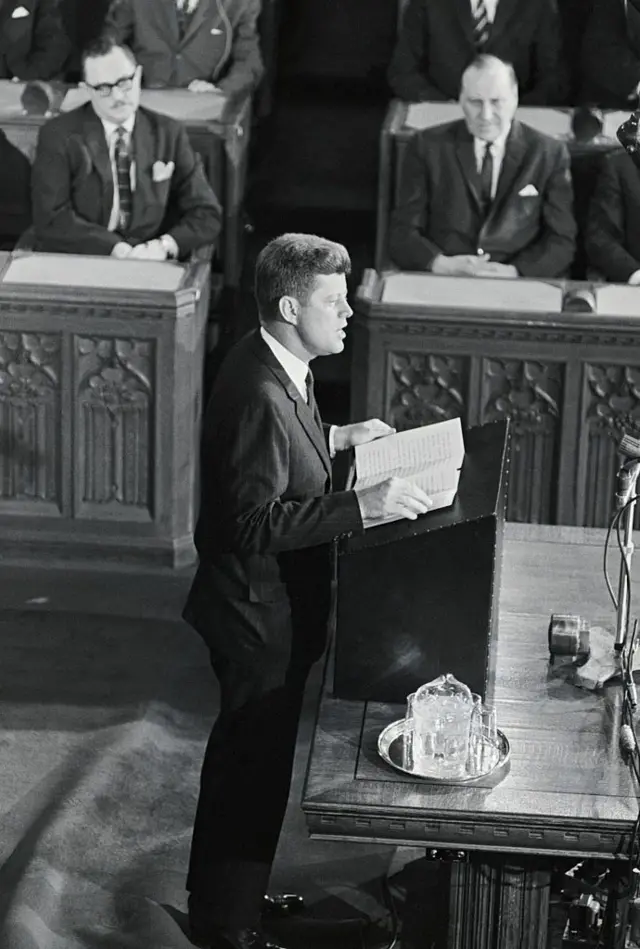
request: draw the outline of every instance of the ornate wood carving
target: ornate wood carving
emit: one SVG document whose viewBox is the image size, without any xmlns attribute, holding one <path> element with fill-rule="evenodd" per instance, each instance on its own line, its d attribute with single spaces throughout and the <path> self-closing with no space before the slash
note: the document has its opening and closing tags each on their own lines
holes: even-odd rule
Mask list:
<svg viewBox="0 0 640 949">
<path fill-rule="evenodd" d="M 134 506 L 150 509 L 152 504 L 151 481 L 153 450 L 153 414 L 154 390 L 153 369 L 154 343 L 145 340 L 90 337 L 75 337 L 77 375 L 77 422 L 76 457 L 78 494 L 80 502 L 112 506 Z"/>
<path fill-rule="evenodd" d="M 557 460 L 560 410 L 563 394 L 564 367 L 558 363 L 508 359 L 483 359 L 482 367 L 481 424 L 509 416 L 512 421 L 512 446 L 509 489 L 507 503 L 507 519 L 534 522 L 551 522 L 553 512 L 553 487 L 557 480 Z"/>
<path fill-rule="evenodd" d="M 452 339 L 526 342 L 619 347 L 637 343 L 637 330 L 630 330 L 629 334 L 621 330 L 615 333 L 595 330 L 576 331 L 571 329 L 558 328 L 551 330 L 543 324 L 539 327 L 522 327 L 514 324 L 497 327 L 494 323 L 445 323 L 439 324 L 431 320 L 416 322 L 387 322 L 377 319 L 369 326 L 374 332 L 391 334 L 395 336 L 401 335 L 420 336 Z"/>
<path fill-rule="evenodd" d="M 58 335 L 1 331 L 0 336 L 0 498 L 59 503 L 60 411 L 60 341 Z"/>
<path fill-rule="evenodd" d="M 469 357 L 430 354 L 422 352 L 394 352 L 389 354 L 390 386 L 388 407 L 385 416 L 399 430 L 405 429 L 464 415 L 467 396 L 469 369 Z"/>
<path fill-rule="evenodd" d="M 605 526 L 609 523 L 616 486 L 616 474 L 619 463 L 615 435 L 626 430 L 633 432 L 640 430 L 640 367 L 589 363 L 584 366 L 584 380 L 585 394 L 583 410 L 583 437 L 586 441 L 585 494 L 584 524 L 588 526 Z"/>
</svg>

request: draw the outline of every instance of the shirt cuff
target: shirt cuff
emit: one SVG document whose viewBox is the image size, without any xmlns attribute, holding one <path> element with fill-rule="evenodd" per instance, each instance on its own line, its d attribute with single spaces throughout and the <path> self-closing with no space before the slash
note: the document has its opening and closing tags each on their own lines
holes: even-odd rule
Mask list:
<svg viewBox="0 0 640 949">
<path fill-rule="evenodd" d="M 335 433 L 337 426 L 332 424 L 329 429 L 328 438 L 328 445 L 330 457 L 332 459 L 336 456 L 335 440 Z"/>
<path fill-rule="evenodd" d="M 163 234 L 159 239 L 164 245 L 169 257 L 173 258 L 177 258 L 179 254 L 179 249 L 177 243 L 171 234 Z"/>
<path fill-rule="evenodd" d="M 628 284 L 632 285 L 636 285 L 640 284 L 640 269 L 633 272 L 628 279 Z"/>
</svg>

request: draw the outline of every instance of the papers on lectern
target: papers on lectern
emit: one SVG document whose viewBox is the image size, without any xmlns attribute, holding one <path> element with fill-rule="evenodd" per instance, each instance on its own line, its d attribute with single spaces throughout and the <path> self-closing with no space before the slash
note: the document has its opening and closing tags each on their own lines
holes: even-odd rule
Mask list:
<svg viewBox="0 0 640 949">
<path fill-rule="evenodd" d="M 457 491 L 460 472 L 464 456 L 464 443 L 460 418 L 448 420 L 412 429 L 381 438 L 355 448 L 356 487 L 360 488 L 375 485 L 393 476 L 404 478 L 416 484 L 429 495 L 433 503 L 431 511 L 449 506 L 453 503 Z M 384 518 L 364 521 L 365 528 L 400 519 L 401 515 L 391 515 Z"/>
</svg>

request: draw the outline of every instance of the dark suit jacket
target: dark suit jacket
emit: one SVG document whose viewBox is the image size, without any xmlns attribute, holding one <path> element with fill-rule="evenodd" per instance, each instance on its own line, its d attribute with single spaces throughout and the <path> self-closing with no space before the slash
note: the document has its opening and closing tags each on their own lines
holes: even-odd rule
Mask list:
<svg viewBox="0 0 640 949">
<path fill-rule="evenodd" d="M 32 203 L 37 249 L 43 251 L 109 255 L 116 243 L 124 239 L 134 245 L 168 233 L 176 240 L 182 258 L 197 248 L 215 241 L 221 226 L 220 206 L 191 147 L 184 127 L 178 121 L 143 108 L 138 110 L 133 133 L 133 152 L 136 170 L 131 223 L 125 235 L 107 230 L 113 201 L 114 185 L 108 149 L 103 126 L 89 103 L 45 123 L 41 129 L 32 174 Z M 175 168 L 169 180 L 154 181 L 152 171 L 155 161 L 174 162 Z"/>
<path fill-rule="evenodd" d="M 626 152 L 621 150 L 608 155 L 604 162 L 590 206 L 585 238 L 585 246 L 589 262 L 606 280 L 626 283 L 633 272 L 640 269 L 640 171 Z"/>
<path fill-rule="evenodd" d="M 473 141 L 463 120 L 418 132 L 409 142 L 402 168 L 398 206 L 392 215 L 390 233 L 390 254 L 396 264 L 404 270 L 428 270 L 436 255 L 476 254 L 481 249 L 491 254 L 492 261 L 514 264 L 522 276 L 551 277 L 564 275 L 574 256 L 576 227 L 572 211 L 572 191 L 568 153 L 564 145 L 514 120 L 507 142 L 496 194 L 487 218 L 482 215 Z M 533 186 L 538 194 L 519 195 L 526 186 Z"/>
<path fill-rule="evenodd" d="M 397 96 L 408 101 L 458 99 L 462 74 L 476 54 L 473 38 L 473 22 L 470 0 L 408 0 L 396 47 L 388 71 L 390 85 Z M 560 25 L 555 0 L 499 0 L 495 19 L 484 51 L 513 64 L 519 84 L 520 100 L 523 104 L 544 104 L 563 100 L 566 83 L 565 71 L 560 62 Z"/>
<path fill-rule="evenodd" d="M 22 80 L 55 78 L 60 75 L 71 49 L 71 44 L 63 29 L 61 17 L 59 13 L 57 0 L 5 0 L 0 6 L 0 79 L 16 77 Z M 22 9 L 29 11 L 27 16 L 15 15 Z"/>
<path fill-rule="evenodd" d="M 239 658 L 273 646 L 288 633 L 292 618 L 294 632 L 304 637 L 303 647 L 311 660 L 318 658 L 324 648 L 330 597 L 330 541 L 341 533 L 363 529 L 358 503 L 354 491 L 331 492 L 331 465 L 324 430 L 262 338 L 256 330 L 237 343 L 224 362 L 211 395 L 203 424 L 201 509 L 194 537 L 201 561 L 183 615 L 216 652 Z"/>
<path fill-rule="evenodd" d="M 185 87 L 196 78 L 214 82 L 226 96 L 231 97 L 258 84 L 263 72 L 257 24 L 261 0 L 200 0 L 183 38 L 179 36 L 176 0 L 114 0 L 107 21 L 124 41 L 130 43 L 143 69 L 143 83 L 150 87 Z"/>
<path fill-rule="evenodd" d="M 594 5 L 583 38 L 583 86 L 581 98 L 587 102 L 610 108 L 634 108 L 637 100 L 634 96 L 630 99 L 640 81 L 640 35 L 634 36 L 625 17 L 624 0 L 594 0 Z"/>
</svg>

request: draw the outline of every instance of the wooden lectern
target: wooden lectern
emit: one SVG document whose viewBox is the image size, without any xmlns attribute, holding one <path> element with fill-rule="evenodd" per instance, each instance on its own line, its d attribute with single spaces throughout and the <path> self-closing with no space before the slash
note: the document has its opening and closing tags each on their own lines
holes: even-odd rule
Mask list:
<svg viewBox="0 0 640 949">
<path fill-rule="evenodd" d="M 508 421 L 501 421 L 468 430 L 465 435 L 465 454 L 457 496 L 452 506 L 420 517 L 415 521 L 403 520 L 369 529 L 363 535 L 342 537 L 338 544 L 335 668 L 334 691 L 338 698 L 403 703 L 410 692 L 441 674 L 450 672 L 484 698 L 493 693 L 490 644 L 497 631 L 498 604 L 504 513 L 509 451 Z"/>
</svg>

